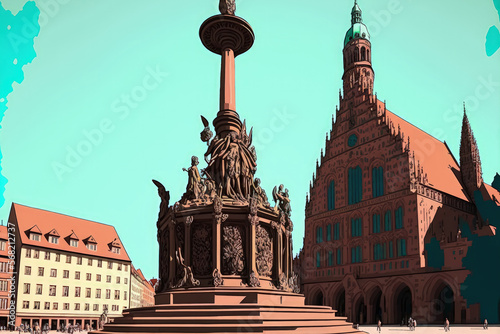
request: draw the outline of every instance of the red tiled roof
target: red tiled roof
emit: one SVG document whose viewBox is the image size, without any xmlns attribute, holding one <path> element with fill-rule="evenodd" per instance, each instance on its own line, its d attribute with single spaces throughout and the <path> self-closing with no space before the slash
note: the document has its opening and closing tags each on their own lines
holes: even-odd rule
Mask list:
<svg viewBox="0 0 500 334">
<path fill-rule="evenodd" d="M 500 192 L 496 189 L 490 185 L 483 183 L 484 187 L 484 192 L 482 188 L 481 190 L 483 197 L 484 200 L 492 200 L 498 206 L 500 206 Z"/>
<path fill-rule="evenodd" d="M 41 234 L 42 234 L 42 233 L 38 226 L 36 225 L 32 226 L 29 230 L 26 230 L 30 232 L 30 233 Z"/>
<path fill-rule="evenodd" d="M 28 245 L 49 248 L 56 250 L 79 253 L 90 256 L 95 256 L 116 259 L 116 260 L 131 261 L 124 249 L 118 254 L 112 252 L 108 244 L 115 240 L 119 240 L 118 234 L 113 226 L 87 220 L 64 215 L 57 213 L 13 203 L 11 209 L 9 218 L 9 222 L 17 224 L 22 245 Z M 59 239 L 59 244 L 54 244 L 49 242 L 47 237 L 42 236 L 41 241 L 30 240 L 27 232 L 34 227 L 35 224 L 42 233 L 46 233 L 55 229 L 64 237 Z M 83 236 L 91 234 L 96 236 L 97 244 L 97 251 L 88 250 L 84 242 L 79 242 L 77 247 L 70 246 L 69 241 L 69 237 L 79 235 Z"/>
<path fill-rule="evenodd" d="M 59 233 L 55 230 L 57 229 L 52 229 L 47 235 L 51 236 L 55 236 L 60 237 Z"/>
<path fill-rule="evenodd" d="M 429 186 L 443 192 L 469 202 L 469 199 L 465 192 L 460 179 L 461 175 L 460 168 L 456 160 L 446 144 L 437 139 L 415 126 L 389 111 L 386 111 L 386 118 L 393 123 L 396 130 L 400 127 L 400 131 L 404 136 L 404 147 L 408 142 L 408 136 L 410 141 L 410 152 L 415 152 L 415 164 L 419 161 L 424 173 L 428 174 L 427 175 Z"/>
</svg>

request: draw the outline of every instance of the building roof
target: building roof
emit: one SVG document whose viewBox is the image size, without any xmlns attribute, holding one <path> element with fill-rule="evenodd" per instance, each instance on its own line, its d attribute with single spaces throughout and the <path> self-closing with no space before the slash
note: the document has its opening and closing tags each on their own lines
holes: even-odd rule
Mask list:
<svg viewBox="0 0 500 334">
<path fill-rule="evenodd" d="M 9 222 L 17 224 L 22 244 L 36 247 L 40 247 L 69 252 L 79 253 L 84 255 L 111 258 L 116 260 L 131 261 L 123 245 L 119 254 L 112 252 L 109 245 L 120 238 L 113 226 L 44 210 L 13 203 L 10 212 Z M 33 231 L 35 225 L 42 235 L 41 241 L 30 240 L 29 235 L 30 231 Z M 54 228 L 60 236 L 58 244 L 49 243 L 49 235 L 53 235 Z M 97 248 L 95 251 L 87 248 L 85 240 L 94 240 L 97 244 Z M 70 246 L 70 239 L 79 240 L 77 247 Z"/>
<path fill-rule="evenodd" d="M 470 201 L 464 190 L 461 180 L 460 168 L 456 160 L 446 144 L 437 139 L 391 112 L 386 110 L 386 122 L 392 122 L 396 130 L 402 132 L 404 145 L 405 147 L 410 140 L 410 152 L 415 152 L 415 164 L 419 163 L 423 170 L 424 174 L 427 174 L 428 185 L 433 188 L 466 201 Z"/>
</svg>

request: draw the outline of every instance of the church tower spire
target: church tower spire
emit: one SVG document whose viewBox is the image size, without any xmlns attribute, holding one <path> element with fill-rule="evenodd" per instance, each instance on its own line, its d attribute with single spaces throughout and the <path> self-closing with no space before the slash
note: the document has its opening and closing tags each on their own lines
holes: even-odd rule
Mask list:
<svg viewBox="0 0 500 334">
<path fill-rule="evenodd" d="M 478 190 L 483 183 L 481 163 L 479 154 L 479 150 L 466 113 L 465 102 L 464 105 L 464 112 L 462 126 L 460 149 L 460 164 L 462 179 L 465 189 L 471 198 L 474 199 L 474 191 Z"/>
<path fill-rule="evenodd" d="M 351 12 L 351 26 L 345 35 L 343 52 L 344 64 L 344 73 L 343 77 L 344 97 L 350 98 L 357 92 L 373 94 L 374 72 L 371 65 L 371 50 L 370 35 L 367 28 L 362 19 L 362 12 L 356 0 Z"/>
</svg>

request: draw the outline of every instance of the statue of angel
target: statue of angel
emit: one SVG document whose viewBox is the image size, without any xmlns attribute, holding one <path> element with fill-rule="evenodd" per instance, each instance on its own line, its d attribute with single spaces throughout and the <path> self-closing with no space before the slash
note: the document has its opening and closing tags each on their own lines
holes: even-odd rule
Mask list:
<svg viewBox="0 0 500 334">
<path fill-rule="evenodd" d="M 161 200 L 159 213 L 158 217 L 158 221 L 161 221 L 164 217 L 168 209 L 170 197 L 169 191 L 167 191 L 163 185 L 158 181 L 154 180 L 151 181 L 157 186 L 158 190 L 158 195 L 160 196 Z"/>
</svg>

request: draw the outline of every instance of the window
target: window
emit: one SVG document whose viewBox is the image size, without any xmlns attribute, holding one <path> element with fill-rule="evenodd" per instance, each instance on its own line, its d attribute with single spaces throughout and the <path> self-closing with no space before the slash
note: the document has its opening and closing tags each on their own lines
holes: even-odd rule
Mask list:
<svg viewBox="0 0 500 334">
<path fill-rule="evenodd" d="M 63 290 L 62 295 L 64 297 L 68 297 L 69 295 L 69 286 L 63 286 Z"/>
<path fill-rule="evenodd" d="M 108 269 L 112 269 L 113 267 L 113 263 L 110 261 L 108 261 L 107 269 L 108 267 Z"/>
<path fill-rule="evenodd" d="M 120 254 L 120 248 L 116 247 L 112 247 L 112 252 L 116 254 Z"/>
<path fill-rule="evenodd" d="M 1 280 L 0 283 L 0 291 L 8 291 L 8 285 L 9 285 L 7 281 L 3 280 Z M 0 308 L 1 310 L 1 306 Z"/>
<path fill-rule="evenodd" d="M 362 223 L 361 218 L 355 218 L 351 219 L 351 236 L 354 237 L 358 237 L 362 236 Z"/>
<path fill-rule="evenodd" d="M 335 182 L 332 180 L 329 185 L 328 188 L 328 196 L 327 194 L 328 202 L 328 210 L 334 210 L 335 208 Z"/>
<path fill-rule="evenodd" d="M 59 238 L 55 236 L 50 236 L 49 238 L 49 242 L 54 244 L 58 244 L 58 240 Z"/>
<path fill-rule="evenodd" d="M 93 262 L 93 261 L 90 257 L 88 260 L 88 265 L 91 266 L 92 266 Z"/>
<path fill-rule="evenodd" d="M 387 231 L 391 231 L 392 229 L 392 222 L 391 211 L 389 210 L 387 210 L 384 217 L 385 223 L 384 230 Z"/>
<path fill-rule="evenodd" d="M 328 266 L 333 266 L 334 264 L 333 258 L 334 259 L 333 251 L 328 251 Z"/>
<path fill-rule="evenodd" d="M 44 309 L 46 310 L 50 310 L 50 302 L 45 302 L 44 305 Z"/>
<path fill-rule="evenodd" d="M 70 246 L 74 247 L 78 247 L 78 240 L 71 239 L 70 242 Z"/>
<path fill-rule="evenodd" d="M 34 304 L 34 308 L 35 310 L 39 310 L 40 308 L 40 301 L 35 301 Z"/>
<path fill-rule="evenodd" d="M 119 271 L 123 270 L 122 269 L 122 264 L 118 264 L 117 269 Z"/>
<path fill-rule="evenodd" d="M 58 252 L 56 255 L 56 260 L 54 261 L 59 262 L 60 262 L 60 255 Z"/>
<path fill-rule="evenodd" d="M 50 272 L 50 277 L 57 277 L 57 269 L 53 269 L 53 267 Z"/>
<path fill-rule="evenodd" d="M 110 299 L 111 297 L 110 298 L 111 294 L 111 290 L 110 289 L 106 289 L 106 299 Z"/>
<path fill-rule="evenodd" d="M 24 283 L 24 294 L 30 294 L 30 283 Z"/>
<path fill-rule="evenodd" d="M 399 207 L 399 208 L 395 210 L 395 227 L 396 229 L 400 229 L 403 228 L 403 211 L 402 207 Z"/>
<path fill-rule="evenodd" d="M 119 300 L 120 298 L 120 292 L 119 290 L 115 290 L 114 293 L 114 298 L 115 300 Z"/>
<path fill-rule="evenodd" d="M 317 268 L 321 267 L 321 256 L 319 251 L 317 251 L 316 254 L 316 266 Z"/>
<path fill-rule="evenodd" d="M 374 198 L 377 197 L 384 195 L 383 167 L 374 167 L 372 170 L 372 193 Z"/>
<path fill-rule="evenodd" d="M 0 251 L 5 251 L 6 241 L 2 240 L 0 240 Z"/>
<path fill-rule="evenodd" d="M 112 305 L 112 311 L 119 311 L 119 305 Z"/>
<path fill-rule="evenodd" d="M 108 308 L 108 304 L 103 304 L 103 311 L 106 310 L 110 309 Z"/>
<path fill-rule="evenodd" d="M 34 253 L 34 254 L 33 258 L 38 259 L 39 259 L 39 250 L 35 250 Z"/>
<path fill-rule="evenodd" d="M 100 274 L 96 274 L 96 281 L 99 282 L 101 281 L 101 275 Z"/>
<path fill-rule="evenodd" d="M 77 265 L 82 265 L 82 257 L 77 257 Z"/>
<path fill-rule="evenodd" d="M 86 276 L 86 280 L 88 281 L 92 280 L 91 279 L 92 274 L 91 273 L 87 273 Z"/>
<path fill-rule="evenodd" d="M 56 285 L 50 285 L 49 288 L 49 296 L 56 296 Z"/>
<path fill-rule="evenodd" d="M 69 270 L 64 270 L 63 273 L 63 278 L 69 278 Z"/>
<path fill-rule="evenodd" d="M 337 249 L 337 265 L 341 265 L 342 263 L 342 249 Z"/>
<path fill-rule="evenodd" d="M 64 303 L 63 306 L 64 311 L 65 310 L 69 310 L 69 303 Z"/>
<path fill-rule="evenodd" d="M 96 289 L 95 298 L 101 298 L 101 289 Z"/>
<path fill-rule="evenodd" d="M 124 284 L 128 284 L 128 278 L 124 278 Z"/>
<path fill-rule="evenodd" d="M 111 283 L 111 275 L 107 275 L 106 277 L 106 281 L 107 283 Z"/>
<path fill-rule="evenodd" d="M 89 303 L 85 303 L 85 311 L 89 311 L 90 309 L 90 308 L 89 305 L 90 307 Z"/>
<path fill-rule="evenodd" d="M 31 268 L 30 266 L 26 266 L 25 269 L 25 275 L 31 275 Z"/>
<path fill-rule="evenodd" d="M 348 204 L 356 204 L 362 200 L 362 171 L 360 166 L 353 168 L 349 168 L 348 173 Z"/>
<path fill-rule="evenodd" d="M 93 311 L 99 311 L 99 304 L 94 304 L 93 307 Z"/>
<path fill-rule="evenodd" d="M 102 267 L 102 260 L 98 260 L 97 265 L 98 267 Z"/>
<path fill-rule="evenodd" d="M 53 304 L 53 310 L 58 310 L 58 304 L 59 303 L 55 302 Z"/>
<path fill-rule="evenodd" d="M 80 310 L 80 303 L 75 303 L 74 309 L 76 310 Z"/>
<path fill-rule="evenodd" d="M 36 287 L 36 294 L 41 295 L 42 293 L 42 288 L 43 288 L 42 284 L 37 284 Z"/>
<path fill-rule="evenodd" d="M 94 251 L 98 250 L 97 249 L 97 245 L 92 243 L 89 243 L 86 245 L 87 249 Z"/>
<path fill-rule="evenodd" d="M 66 255 L 66 263 L 71 263 L 71 255 Z"/>
<path fill-rule="evenodd" d="M 124 291 L 124 300 L 127 300 L 127 291 Z"/>
<path fill-rule="evenodd" d="M 381 231 L 381 222 L 380 215 L 378 214 L 374 214 L 372 219 L 373 227 L 372 229 L 373 233 L 380 233 Z"/>
<path fill-rule="evenodd" d="M 23 309 L 29 309 L 29 301 L 23 301 Z"/>
<path fill-rule="evenodd" d="M 335 224 L 334 225 L 334 234 L 333 239 L 335 240 L 339 240 L 340 238 L 340 225 L 341 224 L 337 223 Z"/>
<path fill-rule="evenodd" d="M 31 258 L 31 249 L 26 249 L 25 257 L 27 258 Z"/>
<path fill-rule="evenodd" d="M 374 247 L 374 259 L 375 261 L 382 260 L 386 259 L 386 244 L 375 244 Z"/>
<path fill-rule="evenodd" d="M 128 272 L 128 266 L 126 265 L 124 265 L 125 272 Z"/>
<path fill-rule="evenodd" d="M 81 287 L 75 287 L 75 297 L 80 297 L 81 293 Z"/>
<path fill-rule="evenodd" d="M 361 246 L 351 247 L 351 263 L 361 263 L 362 261 L 362 253 Z"/>
<path fill-rule="evenodd" d="M 332 234 L 331 228 L 331 224 L 328 224 L 327 227 L 327 241 L 331 241 L 331 232 Z"/>
<path fill-rule="evenodd" d="M 404 239 L 398 239 L 397 242 L 397 255 L 398 257 L 402 256 L 406 256 L 406 240 Z"/>
<path fill-rule="evenodd" d="M 116 278 L 116 283 L 119 284 L 120 282 L 120 278 L 118 275 Z"/>
<path fill-rule="evenodd" d="M 91 288 L 86 288 L 86 298 L 91 298 Z"/>
<path fill-rule="evenodd" d="M 38 270 L 38 276 L 44 276 L 44 267 L 39 267 Z"/>
<path fill-rule="evenodd" d="M 45 253 L 44 259 L 46 260 L 50 260 L 50 253 L 51 252 L 47 251 Z"/>
<path fill-rule="evenodd" d="M 80 279 L 80 273 L 81 272 L 77 271 L 75 273 L 75 279 L 78 280 Z"/>
<path fill-rule="evenodd" d="M 393 258 L 393 241 L 389 241 L 389 258 Z"/>
<path fill-rule="evenodd" d="M 320 243 L 323 242 L 323 228 L 321 227 L 317 227 L 316 230 L 316 243 Z"/>
<path fill-rule="evenodd" d="M 30 240 L 36 241 L 40 241 L 40 236 L 39 234 L 31 233 L 30 234 Z"/>
</svg>

